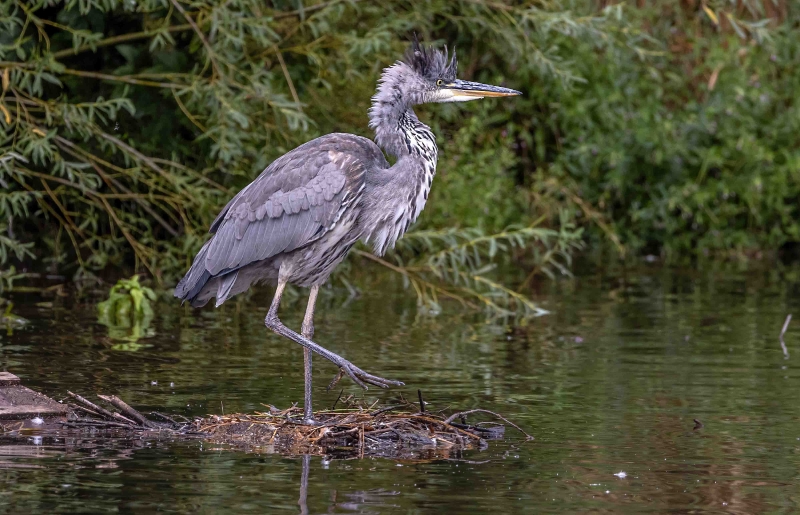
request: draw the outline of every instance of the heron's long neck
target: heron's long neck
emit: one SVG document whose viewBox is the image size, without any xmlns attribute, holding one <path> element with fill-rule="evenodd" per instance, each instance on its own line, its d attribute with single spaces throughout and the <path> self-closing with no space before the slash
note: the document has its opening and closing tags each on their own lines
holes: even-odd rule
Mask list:
<svg viewBox="0 0 800 515">
<path fill-rule="evenodd" d="M 397 157 L 398 161 L 408 157 L 431 169 L 434 174 L 438 153 L 434 136 L 429 127 L 419 120 L 411 107 L 412 101 L 405 92 L 407 88 L 403 81 L 403 64 L 398 64 L 385 70 L 376 93 L 372 98 L 372 105 L 369 112 L 370 126 L 375 132 L 377 144 L 389 154 Z"/>
<path fill-rule="evenodd" d="M 429 127 L 419 120 L 411 107 L 403 106 L 401 111 L 390 106 L 387 110 L 374 105 L 370 113 L 370 125 L 376 132 L 376 143 L 389 154 L 395 156 L 398 160 L 409 158 L 421 162 L 418 164 L 432 166 L 434 173 L 438 154 L 434 136 Z"/>
<path fill-rule="evenodd" d="M 403 94 L 404 88 L 400 78 L 392 73 L 394 66 L 385 71 L 376 93 L 372 100 L 372 106 L 369 113 L 370 127 L 374 129 L 376 136 L 376 143 L 387 153 L 396 157 L 398 161 L 388 171 L 391 176 L 397 204 L 391 211 L 386 213 L 378 228 L 369 239 L 373 243 L 376 254 L 381 255 L 394 244 L 417 218 L 425 206 L 436 169 L 438 151 L 434 136 L 429 127 L 419 120 Z"/>
<path fill-rule="evenodd" d="M 397 163 L 392 168 L 395 173 L 404 174 L 419 192 L 420 202 L 415 203 L 413 214 L 414 221 L 424 207 L 436 168 L 438 153 L 435 138 L 430 128 L 419 120 L 403 92 L 405 88 L 402 82 L 402 75 L 393 73 L 396 69 L 392 67 L 385 71 L 376 93 L 372 99 L 372 106 L 369 112 L 370 126 L 375 132 L 377 144 L 389 154 L 397 157 Z"/>
</svg>

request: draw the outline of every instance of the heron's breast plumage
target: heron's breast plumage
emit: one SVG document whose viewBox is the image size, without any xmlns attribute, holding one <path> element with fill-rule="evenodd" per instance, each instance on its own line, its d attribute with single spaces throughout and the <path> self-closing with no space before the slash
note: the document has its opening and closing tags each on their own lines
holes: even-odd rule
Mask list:
<svg viewBox="0 0 800 515">
<path fill-rule="evenodd" d="M 386 184 L 376 189 L 383 190 L 371 192 L 381 201 L 370 203 L 371 210 L 364 225 L 366 229 L 364 237 L 365 241 L 371 244 L 376 255 L 382 255 L 389 249 L 393 248 L 396 243 L 417 219 L 425 207 L 436 170 L 438 151 L 433 133 L 413 115 L 401 117 L 398 126 L 398 131 L 408 152 L 387 172 L 393 176 Z"/>
</svg>

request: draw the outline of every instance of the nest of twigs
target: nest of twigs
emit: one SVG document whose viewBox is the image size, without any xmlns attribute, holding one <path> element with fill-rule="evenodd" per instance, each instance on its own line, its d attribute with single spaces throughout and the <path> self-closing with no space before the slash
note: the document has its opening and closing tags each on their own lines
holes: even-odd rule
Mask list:
<svg viewBox="0 0 800 515">
<path fill-rule="evenodd" d="M 533 438 L 516 425 L 497 413 L 481 409 L 468 410 L 447 415 L 443 412 L 426 411 L 424 401 L 417 405 L 404 400 L 399 404 L 382 407 L 362 405 L 351 397 L 342 401 L 343 408 L 314 412 L 314 424 L 307 424 L 302 419 L 302 409 L 295 406 L 282 410 L 266 404 L 267 411 L 245 414 L 215 415 L 180 422 L 159 412 L 151 414 L 157 421 L 147 417 L 114 396 L 97 396 L 117 410 L 108 410 L 78 395 L 68 392 L 74 401 L 72 414 L 63 425 L 80 428 L 167 432 L 176 435 L 198 437 L 220 443 L 242 446 L 252 450 L 294 455 L 309 454 L 348 457 L 377 456 L 399 458 L 413 458 L 421 454 L 450 457 L 464 450 L 486 448 L 486 440 L 502 438 L 505 432 L 505 423 L 517 429 L 528 439 Z M 468 422 L 467 418 L 478 414 L 493 417 L 493 421 Z"/>
<path fill-rule="evenodd" d="M 264 448 L 268 452 L 278 452 L 284 454 L 306 454 L 359 456 L 410 457 L 418 451 L 434 451 L 438 454 L 450 455 L 454 451 L 486 448 L 488 439 L 498 439 L 504 436 L 506 426 L 493 420 L 468 424 L 467 417 L 478 413 L 488 415 L 517 429 L 528 439 L 533 439 L 515 424 L 500 415 L 487 410 L 478 409 L 446 415 L 442 412 L 420 411 L 418 406 L 410 403 L 381 407 L 363 407 L 356 404 L 347 407 L 316 412 L 314 425 L 302 422 L 302 410 L 294 406 L 283 411 L 267 404 L 268 411 L 249 414 L 215 415 L 194 421 L 195 432 L 208 435 L 216 442 L 242 445 L 252 448 Z"/>
</svg>

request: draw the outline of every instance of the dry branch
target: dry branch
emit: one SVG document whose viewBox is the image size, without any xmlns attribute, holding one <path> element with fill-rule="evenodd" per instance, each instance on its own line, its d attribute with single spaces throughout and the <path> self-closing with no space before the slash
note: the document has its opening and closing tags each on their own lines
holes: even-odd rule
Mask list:
<svg viewBox="0 0 800 515">
<path fill-rule="evenodd" d="M 153 427 L 153 424 L 140 413 L 131 407 L 126 403 L 117 397 L 115 396 L 98 395 L 98 397 L 113 405 L 119 409 L 129 417 L 136 421 L 141 425 L 147 427 Z"/>
</svg>

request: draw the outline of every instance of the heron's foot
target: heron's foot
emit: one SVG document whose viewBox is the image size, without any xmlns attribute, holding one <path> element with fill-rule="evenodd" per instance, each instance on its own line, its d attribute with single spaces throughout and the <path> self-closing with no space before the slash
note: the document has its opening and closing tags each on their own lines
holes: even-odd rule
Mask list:
<svg viewBox="0 0 800 515">
<path fill-rule="evenodd" d="M 317 426 L 322 425 L 322 422 L 314 418 L 310 418 L 301 417 L 303 418 L 297 417 L 299 418 L 286 417 L 286 421 L 287 421 L 293 424 L 300 425 L 313 426 Z"/>
<path fill-rule="evenodd" d="M 364 389 L 368 389 L 367 383 L 382 388 L 388 388 L 391 386 L 404 386 L 404 383 L 400 381 L 385 379 L 368 373 L 359 368 L 343 358 L 338 358 L 340 359 L 333 362 L 341 368 L 328 387 L 328 391 L 333 388 L 345 374 L 350 377 L 353 381 Z"/>
</svg>

